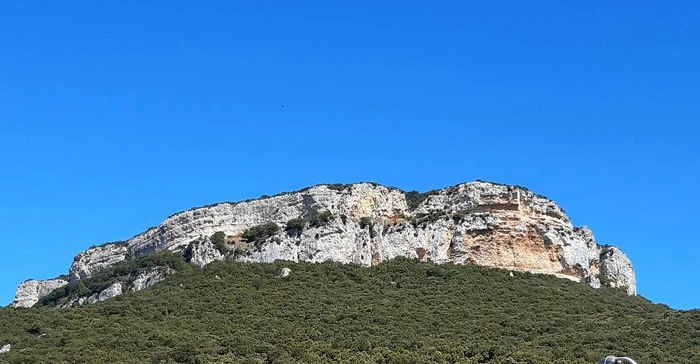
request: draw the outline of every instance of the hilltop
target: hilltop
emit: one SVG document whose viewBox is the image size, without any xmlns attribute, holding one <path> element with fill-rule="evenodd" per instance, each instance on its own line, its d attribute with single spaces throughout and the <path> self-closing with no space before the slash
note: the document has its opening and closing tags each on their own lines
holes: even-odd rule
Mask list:
<svg viewBox="0 0 700 364">
<path fill-rule="evenodd" d="M 177 271 L 175 264 L 155 263 L 142 259 L 163 251 L 174 252 L 188 263 L 201 267 L 220 260 L 255 263 L 273 262 L 279 260 L 316 263 L 330 261 L 370 267 L 397 257 L 405 257 L 442 264 L 446 263 L 469 264 L 553 275 L 593 286 L 618 288 L 633 296 L 636 292 L 636 284 L 631 262 L 620 250 L 612 246 L 598 244 L 589 228 L 573 226 L 569 218 L 556 203 L 523 187 L 476 181 L 427 192 L 407 192 L 373 183 L 317 185 L 302 190 L 233 203 L 222 203 L 184 211 L 170 216 L 163 223 L 125 241 L 94 246 L 78 254 L 66 275 L 45 281 L 30 280 L 19 286 L 13 307 L 31 307 L 38 303 L 69 307 L 99 302 L 127 292 L 149 288 Z"/>
</svg>

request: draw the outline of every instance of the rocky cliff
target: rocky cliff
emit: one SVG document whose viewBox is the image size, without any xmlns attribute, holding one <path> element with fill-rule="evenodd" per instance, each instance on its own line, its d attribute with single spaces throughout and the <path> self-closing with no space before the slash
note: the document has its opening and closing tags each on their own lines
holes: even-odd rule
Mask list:
<svg viewBox="0 0 700 364">
<path fill-rule="evenodd" d="M 56 289 L 64 286 L 69 283 L 67 280 L 59 278 L 40 281 L 30 279 L 24 282 L 18 287 L 16 295 L 11 305 L 13 307 L 30 307 L 37 303 L 41 298 L 47 295 Z"/>
<path fill-rule="evenodd" d="M 586 282 L 595 287 L 606 286 L 621 288 L 631 295 L 636 294 L 635 278 L 629 259 L 617 248 L 597 244 L 590 230 L 585 227 L 573 227 L 563 210 L 552 201 L 521 187 L 476 181 L 421 194 L 369 183 L 346 185 L 320 185 L 295 192 L 236 203 L 223 203 L 180 212 L 169 217 L 160 225 L 135 236 L 127 241 L 95 247 L 78 254 L 69 270 L 69 281 L 82 280 L 124 261 L 166 250 L 182 252 L 188 262 L 200 266 L 226 258 L 246 262 L 271 262 L 279 259 L 294 261 L 320 262 L 329 260 L 368 266 L 400 256 L 438 262 L 470 263 L 515 270 L 549 274 L 573 280 Z M 50 289 L 56 288 L 57 281 L 51 280 L 20 286 L 13 307 L 28 307 L 33 305 Z"/>
</svg>

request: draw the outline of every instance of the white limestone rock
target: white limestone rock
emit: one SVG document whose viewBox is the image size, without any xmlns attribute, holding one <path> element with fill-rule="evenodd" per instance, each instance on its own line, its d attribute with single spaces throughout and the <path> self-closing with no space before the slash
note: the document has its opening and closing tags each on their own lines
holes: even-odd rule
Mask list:
<svg viewBox="0 0 700 364">
<path fill-rule="evenodd" d="M 0 347 L 0 354 L 5 354 L 10 352 L 12 347 L 11 344 L 7 344 Z"/>
<path fill-rule="evenodd" d="M 158 283 L 162 281 L 169 275 L 176 273 L 176 271 L 170 268 L 166 267 L 156 267 L 156 268 L 140 273 L 129 286 L 129 292 L 134 292 L 143 290 L 149 288 Z"/>
<path fill-rule="evenodd" d="M 164 250 L 191 250 L 189 260 L 193 264 L 200 266 L 226 258 L 208 239 L 221 230 L 235 249 L 234 259 L 244 262 L 272 262 L 276 260 L 315 262 L 332 261 L 370 266 L 400 256 L 442 263 L 470 263 L 519 271 L 550 274 L 569 279 L 588 282 L 593 286 L 608 285 L 623 287 L 632 295 L 636 292 L 634 272 L 629 261 L 618 248 L 607 255 L 601 255 L 601 249 L 588 228 L 574 228 L 563 210 L 552 201 L 521 187 L 477 181 L 433 191 L 415 209 L 409 209 L 405 193 L 399 190 L 368 183 L 339 186 L 319 185 L 296 192 L 236 203 L 223 203 L 182 212 L 170 216 L 160 225 L 135 236 L 122 244 L 111 244 L 91 249 L 78 255 L 70 271 L 71 279 L 84 279 L 125 259 L 127 255 L 141 256 Z M 332 215 L 328 223 L 309 224 L 300 232 L 282 230 L 257 247 L 242 240 L 242 234 L 251 227 L 270 222 L 284 228 L 289 221 L 296 218 L 308 220 L 320 212 L 328 212 Z"/>
<path fill-rule="evenodd" d="M 36 280 L 28 280 L 22 283 L 18 288 L 14 299 L 10 306 L 17 308 L 28 308 L 33 306 L 37 303 L 44 297 L 51 293 L 55 289 L 60 288 L 68 284 L 68 280 L 58 278 L 54 279 L 40 281 Z"/>
<path fill-rule="evenodd" d="M 601 284 L 610 287 L 624 289 L 630 295 L 636 295 L 636 284 L 635 277 L 631 262 L 617 247 L 600 247 L 600 275 L 599 277 Z"/>
<path fill-rule="evenodd" d="M 109 268 L 127 258 L 128 254 L 127 245 L 120 243 L 113 243 L 91 248 L 77 255 L 74 259 L 74 261 L 69 270 L 70 281 L 84 279 Z"/>
<path fill-rule="evenodd" d="M 184 254 L 186 262 L 199 267 L 202 267 L 212 262 L 224 260 L 225 256 L 218 250 L 214 244 L 207 239 L 200 241 L 194 241 L 189 244 L 185 250 Z"/>
<path fill-rule="evenodd" d="M 284 278 L 289 277 L 292 271 L 290 268 L 285 267 L 283 268 L 282 268 L 278 276 L 280 278 Z"/>
<path fill-rule="evenodd" d="M 122 294 L 123 292 L 123 287 L 121 283 L 117 282 L 108 287 L 104 290 L 99 293 L 96 297 L 94 295 L 89 298 L 90 304 L 96 303 L 97 302 L 101 302 L 113 298 Z"/>
</svg>

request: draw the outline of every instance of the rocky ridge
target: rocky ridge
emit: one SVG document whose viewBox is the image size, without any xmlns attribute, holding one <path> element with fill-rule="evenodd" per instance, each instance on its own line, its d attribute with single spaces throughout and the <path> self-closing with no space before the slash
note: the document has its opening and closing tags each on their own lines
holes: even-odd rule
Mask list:
<svg viewBox="0 0 700 364">
<path fill-rule="evenodd" d="M 521 187 L 476 181 L 421 194 L 369 183 L 346 185 L 319 185 L 299 191 L 235 203 L 224 203 L 192 209 L 172 215 L 161 224 L 125 241 L 91 248 L 77 255 L 69 271 L 69 280 L 32 281 L 19 287 L 13 307 L 30 307 L 52 290 L 68 283 L 88 278 L 121 262 L 163 251 L 183 252 L 187 261 L 194 265 L 203 266 L 213 261 L 229 259 L 245 262 L 271 262 L 277 260 L 320 262 L 328 260 L 369 266 L 400 256 L 442 263 L 472 264 L 546 274 L 588 283 L 594 287 L 607 286 L 623 289 L 630 295 L 636 294 L 634 271 L 628 258 L 618 248 L 598 244 L 589 228 L 573 226 L 563 210 L 550 200 Z M 153 273 L 162 280 L 166 273 Z"/>
</svg>

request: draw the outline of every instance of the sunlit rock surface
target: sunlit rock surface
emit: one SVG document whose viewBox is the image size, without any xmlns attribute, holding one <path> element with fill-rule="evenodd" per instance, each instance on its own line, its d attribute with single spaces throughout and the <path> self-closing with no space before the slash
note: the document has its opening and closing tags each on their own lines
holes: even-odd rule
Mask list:
<svg viewBox="0 0 700 364">
<path fill-rule="evenodd" d="M 575 228 L 562 209 L 555 202 L 521 187 L 478 181 L 445 188 L 425 194 L 417 200 L 399 189 L 368 183 L 345 185 L 319 185 L 299 191 L 237 203 L 222 203 L 177 213 L 169 217 L 160 225 L 137 235 L 125 242 L 92 248 L 78 255 L 69 271 L 71 280 L 83 279 L 126 259 L 147 255 L 163 250 L 190 252 L 189 261 L 199 266 L 227 258 L 245 262 L 270 262 L 281 260 L 313 262 L 332 261 L 369 266 L 400 256 L 441 263 L 473 264 L 546 274 L 588 283 L 595 287 L 608 286 L 623 289 L 629 294 L 636 294 L 636 284 L 631 262 L 618 248 L 598 245 L 591 231 L 585 227 Z M 252 244 L 241 237 L 247 229 L 270 222 L 277 224 L 281 230 L 260 244 Z M 226 234 L 228 253 L 223 255 L 207 239 L 220 231 Z M 307 224 L 301 231 L 285 229 L 289 221 L 297 218 L 306 220 Z M 25 295 L 24 307 L 40 298 L 41 294 Z M 328 219 L 319 222 L 313 219 L 325 212 Z"/>
<path fill-rule="evenodd" d="M 36 304 L 39 300 L 58 288 L 60 288 L 68 284 L 68 280 L 58 278 L 54 279 L 40 281 L 34 280 L 28 280 L 22 283 L 18 288 L 14 299 L 10 306 L 13 307 L 19 307 L 24 308 L 31 307 Z"/>
</svg>

